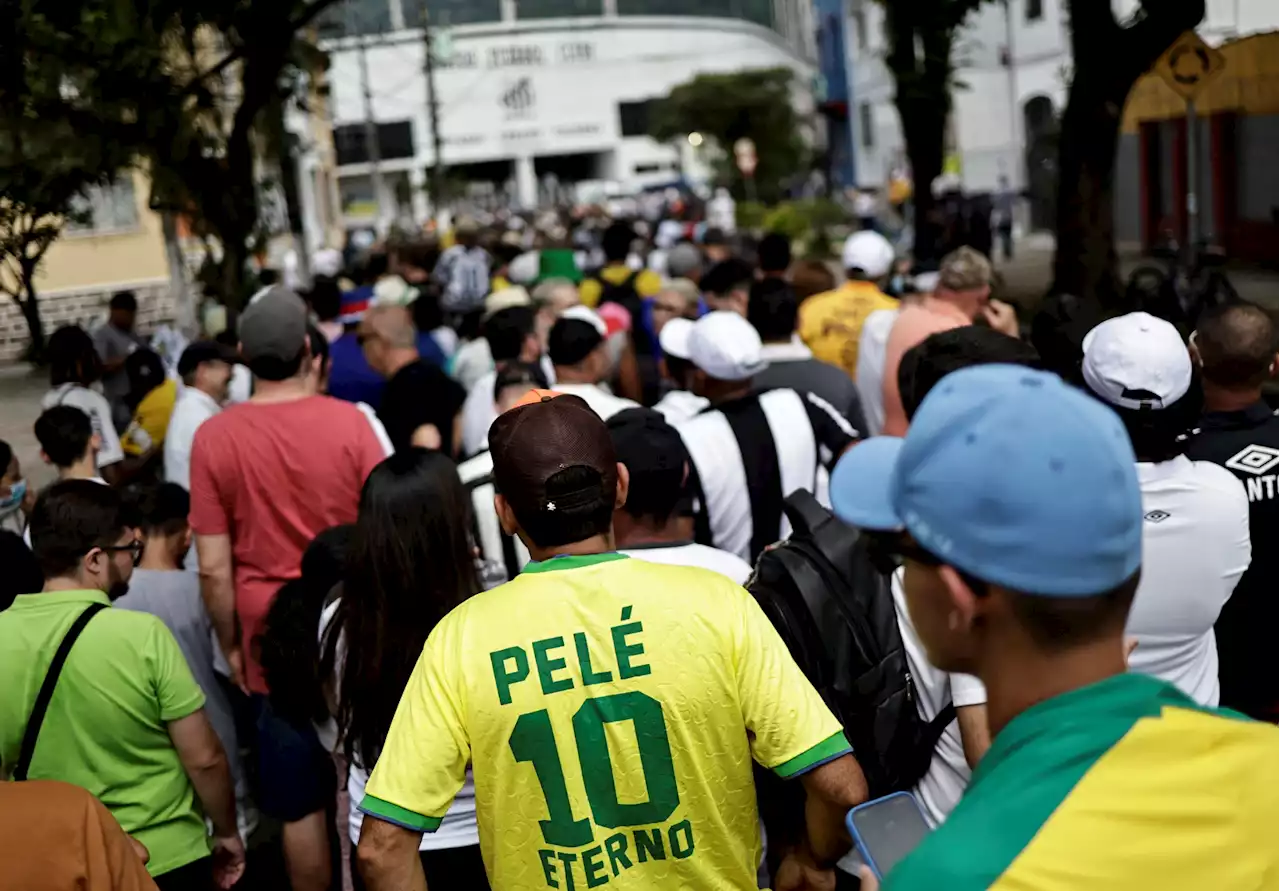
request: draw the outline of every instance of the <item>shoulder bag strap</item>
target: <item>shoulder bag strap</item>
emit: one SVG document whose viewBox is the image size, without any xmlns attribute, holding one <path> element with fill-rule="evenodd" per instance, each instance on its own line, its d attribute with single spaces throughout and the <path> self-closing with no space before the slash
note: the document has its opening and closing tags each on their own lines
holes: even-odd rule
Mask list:
<svg viewBox="0 0 1280 891">
<path fill-rule="evenodd" d="M 51 662 L 30 714 L 21 744 L 19 759 L 13 774 L 13 780 L 22 781 L 26 779 L 42 724 L 62 670 L 74 644 L 92 618 L 100 611 L 107 608 L 105 604 L 93 603 L 79 615 L 63 638 Z"/>
</svg>

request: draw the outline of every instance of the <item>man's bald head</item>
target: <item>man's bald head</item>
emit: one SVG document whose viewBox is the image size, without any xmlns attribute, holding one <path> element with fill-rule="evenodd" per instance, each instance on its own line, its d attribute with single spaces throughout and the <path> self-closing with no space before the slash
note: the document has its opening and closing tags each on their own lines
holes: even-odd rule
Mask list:
<svg viewBox="0 0 1280 891">
<path fill-rule="evenodd" d="M 1208 309 L 1200 317 L 1194 337 L 1194 345 L 1206 382 L 1228 389 L 1246 389 L 1259 387 L 1274 375 L 1277 361 L 1277 325 L 1275 317 L 1268 311 L 1252 303 L 1234 302 Z"/>
<path fill-rule="evenodd" d="M 397 350 L 416 347 L 416 332 L 409 308 L 401 306 L 380 306 L 371 308 L 367 311 L 361 324 L 361 332 L 366 335 L 371 335 L 382 341 L 389 348 Z"/>
</svg>

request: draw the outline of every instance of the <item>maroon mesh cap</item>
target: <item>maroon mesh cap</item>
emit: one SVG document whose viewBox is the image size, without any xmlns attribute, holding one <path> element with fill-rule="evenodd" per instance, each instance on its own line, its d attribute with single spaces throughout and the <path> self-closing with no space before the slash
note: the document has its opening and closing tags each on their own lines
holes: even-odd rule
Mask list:
<svg viewBox="0 0 1280 891">
<path fill-rule="evenodd" d="M 602 499 L 612 507 L 617 485 L 616 458 L 612 440 L 605 424 L 581 397 L 534 389 L 515 407 L 496 418 L 489 431 L 489 445 L 493 460 L 495 485 L 516 513 L 532 517 L 559 510 L 572 513 L 599 505 Z M 563 473 L 573 468 L 584 469 L 591 473 Z"/>
</svg>

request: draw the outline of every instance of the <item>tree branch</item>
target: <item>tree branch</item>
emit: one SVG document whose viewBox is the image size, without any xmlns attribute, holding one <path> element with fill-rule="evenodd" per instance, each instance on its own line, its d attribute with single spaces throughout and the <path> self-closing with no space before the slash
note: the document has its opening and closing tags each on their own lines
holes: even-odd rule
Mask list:
<svg viewBox="0 0 1280 891">
<path fill-rule="evenodd" d="M 1183 32 L 1193 28 L 1204 18 L 1206 10 L 1205 0 L 1163 0 L 1160 4 L 1143 5 L 1144 15 L 1130 26 L 1119 31 L 1120 39 L 1117 62 L 1129 74 L 1131 83 L 1147 71 Z"/>
<path fill-rule="evenodd" d="M 195 90 L 205 81 L 222 73 L 228 68 L 244 57 L 249 45 L 242 42 L 210 68 L 193 79 L 183 91 L 184 95 Z M 291 20 L 289 30 L 293 33 L 307 26 L 325 9 L 337 3 L 341 0 L 313 0 L 296 19 Z"/>
</svg>

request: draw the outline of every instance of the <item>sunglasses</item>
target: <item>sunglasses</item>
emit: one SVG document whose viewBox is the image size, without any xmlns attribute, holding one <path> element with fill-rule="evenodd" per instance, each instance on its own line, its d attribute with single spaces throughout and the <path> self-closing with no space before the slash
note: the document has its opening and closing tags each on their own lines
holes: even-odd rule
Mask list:
<svg viewBox="0 0 1280 891">
<path fill-rule="evenodd" d="M 867 553 L 874 567 L 883 575 L 890 575 L 907 560 L 932 568 L 951 565 L 931 552 L 908 540 L 905 535 L 896 533 L 867 533 L 868 544 Z M 951 566 L 975 595 L 981 597 L 986 596 L 989 589 L 987 583 L 954 566 Z"/>
<path fill-rule="evenodd" d="M 108 553 L 125 552 L 129 552 L 134 566 L 140 562 L 143 553 L 144 543 L 140 540 L 136 540 L 124 545 L 113 545 L 99 546 L 97 549 Z"/>
</svg>

